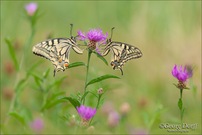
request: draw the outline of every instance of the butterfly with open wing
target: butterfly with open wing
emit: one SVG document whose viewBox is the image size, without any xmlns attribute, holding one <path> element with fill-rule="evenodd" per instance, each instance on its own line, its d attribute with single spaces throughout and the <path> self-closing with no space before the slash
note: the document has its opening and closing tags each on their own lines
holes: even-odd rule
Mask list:
<svg viewBox="0 0 202 135">
<path fill-rule="evenodd" d="M 112 58 L 111 65 L 115 71 L 116 70 L 118 69 L 120 70 L 122 75 L 123 75 L 123 71 L 122 69 L 124 65 L 128 60 L 135 59 L 142 57 L 143 54 L 142 53 L 137 47 L 130 45 L 126 43 L 121 42 L 111 41 L 114 27 L 111 30 L 111 38 L 108 39 L 105 47 L 103 51 L 102 56 L 106 56 L 111 50 L 112 54 Z"/>
<path fill-rule="evenodd" d="M 66 68 L 68 68 L 69 62 L 69 58 L 71 47 L 77 54 L 81 54 L 84 52 L 78 46 L 76 42 L 76 37 L 74 37 L 72 36 L 72 32 L 73 24 L 70 24 L 71 26 L 70 32 L 71 38 L 56 38 L 47 40 L 39 43 L 34 46 L 33 47 L 32 49 L 33 53 L 39 56 L 41 56 L 51 61 L 52 63 L 55 67 L 53 76 L 55 76 L 56 72 L 63 71 L 65 71 Z"/>
</svg>

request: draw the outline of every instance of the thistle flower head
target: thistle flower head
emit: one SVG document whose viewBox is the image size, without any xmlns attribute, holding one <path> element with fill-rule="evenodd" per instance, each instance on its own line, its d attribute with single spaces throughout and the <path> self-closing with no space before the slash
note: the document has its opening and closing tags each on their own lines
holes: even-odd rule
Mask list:
<svg viewBox="0 0 202 135">
<path fill-rule="evenodd" d="M 107 39 L 108 33 L 104 34 L 103 33 L 101 29 L 92 29 L 90 30 L 86 33 L 83 32 L 79 30 L 77 33 L 78 33 L 79 39 L 80 40 L 86 40 L 86 39 L 91 41 L 98 42 L 105 41 Z"/>
<path fill-rule="evenodd" d="M 99 53 L 98 54 L 100 53 L 98 47 L 99 44 L 103 42 L 107 42 L 106 41 L 108 34 L 109 33 L 104 34 L 101 29 L 92 29 L 90 30 L 86 33 L 83 32 L 79 30 L 77 33 L 78 33 L 78 39 L 81 40 L 89 40 L 88 47 L 92 50 L 97 49 L 95 50 Z M 97 42 L 98 44 L 98 45 L 96 44 Z"/>
<path fill-rule="evenodd" d="M 101 29 L 90 29 L 92 30 L 88 31 L 86 35 L 89 40 L 91 41 L 98 42 L 105 41 L 107 38 L 108 34 L 107 33 L 104 35 Z"/>
<path fill-rule="evenodd" d="M 25 6 L 25 10 L 26 10 L 28 15 L 31 16 L 33 16 L 36 11 L 38 7 L 38 5 L 37 4 L 32 2 L 33 3 L 30 3 L 26 5 Z"/>
<path fill-rule="evenodd" d="M 89 107 L 82 105 L 80 107 L 76 107 L 77 109 L 77 111 L 81 118 L 86 121 L 90 120 L 96 113 L 96 109 L 94 108 Z"/>
<path fill-rule="evenodd" d="M 186 82 L 187 79 L 191 77 L 192 77 L 193 74 L 192 69 L 193 68 L 189 68 L 188 70 L 187 66 L 184 67 L 180 66 L 180 67 L 176 65 L 175 65 L 172 70 L 172 75 L 176 78 L 181 82 Z"/>
</svg>

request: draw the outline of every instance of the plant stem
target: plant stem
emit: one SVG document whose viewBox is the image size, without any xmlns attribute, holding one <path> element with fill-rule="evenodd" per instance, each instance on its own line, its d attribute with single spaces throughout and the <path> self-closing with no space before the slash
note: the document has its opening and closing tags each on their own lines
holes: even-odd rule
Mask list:
<svg viewBox="0 0 202 135">
<path fill-rule="evenodd" d="M 183 116 L 183 110 L 184 112 L 183 106 L 182 97 L 183 89 L 180 89 L 180 97 L 182 104 L 182 108 L 180 110 L 180 114 L 181 122 L 182 124 Z"/>
<path fill-rule="evenodd" d="M 99 94 L 98 101 L 96 106 L 96 110 L 97 110 L 99 105 L 102 94 L 100 96 Z M 90 120 L 89 126 L 90 125 L 94 117 Z"/>
<path fill-rule="evenodd" d="M 87 63 L 86 76 L 84 90 L 84 94 L 86 92 L 87 84 L 89 71 L 90 57 L 91 59 L 92 50 L 88 49 L 88 56 Z M 85 97 L 83 100 L 83 104 L 85 104 Z"/>
<path fill-rule="evenodd" d="M 15 82 L 14 86 L 14 90 L 15 90 L 20 80 L 20 72 L 23 66 L 22 66 L 24 61 L 24 57 L 26 53 L 27 52 L 28 52 L 27 50 L 33 39 L 35 32 L 34 27 L 32 27 L 32 32 L 24 47 L 22 56 L 20 60 L 20 62 L 19 69 L 17 73 Z M 8 112 L 12 112 L 16 103 L 17 98 L 17 94 L 19 95 L 19 93 L 15 93 L 14 92 L 14 96 L 12 100 L 10 105 L 9 110 Z M 7 120 L 6 118 L 5 122 L 6 124 L 9 120 L 9 117 L 7 117 Z"/>
<path fill-rule="evenodd" d="M 182 97 L 183 89 L 180 89 L 180 97 L 182 100 Z"/>
</svg>

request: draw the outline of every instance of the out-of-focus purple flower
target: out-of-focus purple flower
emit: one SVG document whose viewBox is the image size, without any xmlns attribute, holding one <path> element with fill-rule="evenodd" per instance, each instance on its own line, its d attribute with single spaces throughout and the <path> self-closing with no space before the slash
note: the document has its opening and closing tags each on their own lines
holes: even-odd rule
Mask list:
<svg viewBox="0 0 202 135">
<path fill-rule="evenodd" d="M 44 127 L 44 123 L 42 119 L 38 118 L 37 118 L 32 122 L 30 124 L 30 128 L 31 126 L 32 130 L 38 133 L 42 131 Z"/>
<path fill-rule="evenodd" d="M 130 104 L 128 102 L 124 102 L 120 107 L 120 112 L 123 116 L 124 115 L 128 114 L 131 109 Z"/>
<path fill-rule="evenodd" d="M 148 131 L 145 129 L 139 128 L 137 129 L 130 129 L 129 134 L 130 135 L 149 135 Z"/>
<path fill-rule="evenodd" d="M 32 2 L 30 3 L 26 5 L 25 4 L 25 8 L 27 12 L 27 13 L 29 16 L 33 16 L 36 11 L 38 7 L 39 6 L 35 3 Z"/>
<path fill-rule="evenodd" d="M 105 115 L 109 115 L 110 112 L 114 111 L 114 104 L 113 106 L 112 102 L 107 101 L 107 103 L 106 101 L 101 109 L 102 113 Z"/>
<path fill-rule="evenodd" d="M 15 70 L 13 65 L 11 61 L 7 61 L 3 64 L 4 66 L 4 70 L 7 75 L 12 75 L 12 74 Z"/>
<path fill-rule="evenodd" d="M 80 107 L 76 107 L 77 109 L 77 111 L 80 116 L 81 117 L 83 117 L 81 118 L 87 121 L 91 119 L 96 113 L 96 109 L 94 108 L 89 107 L 82 105 Z"/>
<path fill-rule="evenodd" d="M 119 114 L 115 111 L 113 111 L 109 113 L 108 118 L 108 125 L 111 127 L 116 127 L 119 123 L 120 118 Z"/>
<path fill-rule="evenodd" d="M 189 78 L 192 77 L 192 73 L 193 75 L 192 70 L 192 69 L 187 70 L 187 66 L 183 67 L 182 66 L 178 67 L 179 66 L 175 65 L 172 70 L 172 75 L 179 80 L 179 81 L 184 82 Z"/>
<path fill-rule="evenodd" d="M 186 65 L 185 67 L 187 71 L 188 76 L 190 79 L 193 75 L 193 67 L 189 65 Z"/>
</svg>

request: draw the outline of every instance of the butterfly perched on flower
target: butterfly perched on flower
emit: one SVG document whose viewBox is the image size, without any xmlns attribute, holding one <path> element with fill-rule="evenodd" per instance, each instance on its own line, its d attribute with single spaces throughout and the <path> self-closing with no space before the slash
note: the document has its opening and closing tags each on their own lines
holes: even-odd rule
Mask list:
<svg viewBox="0 0 202 135">
<path fill-rule="evenodd" d="M 124 65 L 128 60 L 135 59 L 142 57 L 143 54 L 142 53 L 137 47 L 130 45 L 126 43 L 114 41 L 111 41 L 113 31 L 114 27 L 111 30 L 111 38 L 108 39 L 106 43 L 106 45 L 102 53 L 102 56 L 106 56 L 111 50 L 112 54 L 112 58 L 111 65 L 115 71 L 116 70 L 119 69 L 121 72 L 123 76 L 123 71 L 122 69 Z"/>
<path fill-rule="evenodd" d="M 33 53 L 39 56 L 41 56 L 51 61 L 52 63 L 55 67 L 54 72 L 54 77 L 56 73 L 56 72 L 61 71 L 65 71 L 66 67 L 67 69 L 69 64 L 69 60 L 70 50 L 73 49 L 77 54 L 81 54 L 84 52 L 78 46 L 76 42 L 76 38 L 72 36 L 72 30 L 73 25 L 71 24 L 70 34 L 71 36 L 70 38 L 56 38 L 47 40 L 39 43 L 34 46 L 33 47 L 32 49 Z"/>
</svg>

